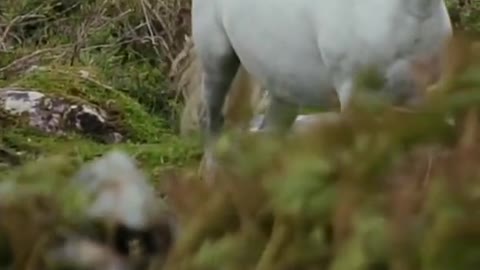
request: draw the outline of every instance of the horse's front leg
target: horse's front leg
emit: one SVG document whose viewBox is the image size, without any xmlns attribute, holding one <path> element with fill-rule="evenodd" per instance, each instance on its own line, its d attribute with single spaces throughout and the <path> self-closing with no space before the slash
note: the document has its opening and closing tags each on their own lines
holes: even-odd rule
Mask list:
<svg viewBox="0 0 480 270">
<path fill-rule="evenodd" d="M 228 73 L 222 73 L 204 73 L 202 84 L 203 97 L 206 105 L 206 116 L 203 123 L 203 128 L 207 145 L 214 143 L 224 127 L 224 116 L 222 111 L 230 85 L 232 76 Z"/>
</svg>

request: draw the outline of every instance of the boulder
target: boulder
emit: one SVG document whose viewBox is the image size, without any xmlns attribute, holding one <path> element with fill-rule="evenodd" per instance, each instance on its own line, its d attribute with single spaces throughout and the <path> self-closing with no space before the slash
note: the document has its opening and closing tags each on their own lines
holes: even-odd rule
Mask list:
<svg viewBox="0 0 480 270">
<path fill-rule="evenodd" d="M 64 135 L 70 132 L 75 132 L 92 137 L 106 143 L 117 143 L 122 141 L 123 137 L 121 133 L 116 130 L 114 126 L 109 120 L 108 114 L 103 110 L 94 105 L 88 103 L 59 96 L 42 93 L 40 90 L 19 88 L 0 88 L 0 113 L 5 114 L 10 118 L 18 119 L 20 121 L 24 121 L 31 127 L 52 135 Z"/>
</svg>

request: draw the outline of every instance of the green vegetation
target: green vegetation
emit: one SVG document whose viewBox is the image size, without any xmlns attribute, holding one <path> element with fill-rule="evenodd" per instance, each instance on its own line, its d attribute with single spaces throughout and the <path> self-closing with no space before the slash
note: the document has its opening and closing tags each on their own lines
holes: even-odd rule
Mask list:
<svg viewBox="0 0 480 270">
<path fill-rule="evenodd" d="M 418 112 L 398 112 L 381 103 L 372 103 L 367 92 L 362 91 L 349 118 L 338 123 L 325 124 L 304 134 L 275 140 L 258 136 L 239 136 L 232 134 L 225 136 L 218 150 L 222 161 L 222 170 L 215 190 L 206 195 L 198 190 L 178 194 L 189 199 L 175 198 L 187 213 L 203 213 L 187 217 L 185 235 L 174 249 L 167 269 L 368 269 L 476 269 L 479 264 L 480 232 L 478 228 L 478 187 L 480 183 L 478 164 L 480 81 L 480 51 L 472 49 L 472 44 L 458 38 L 449 54 L 452 56 L 447 77 L 430 98 L 428 104 Z M 452 125 L 444 120 L 451 116 L 456 122 Z"/>
<path fill-rule="evenodd" d="M 480 32 L 480 4 L 478 1 L 458 0 L 447 0 L 449 11 L 450 15 L 455 26 L 458 28 L 474 32 Z"/>
<path fill-rule="evenodd" d="M 121 147 L 146 158 L 145 162 L 151 166 L 180 165 L 198 158 L 198 143 L 179 139 L 175 134 L 177 114 L 181 100 L 174 99 L 177 95 L 168 80 L 168 67 L 182 46 L 182 39 L 188 28 L 182 17 L 189 4 L 172 1 L 166 5 L 152 1 L 85 1 L 53 0 L 46 1 L 24 0 L 7 0 L 0 3 L 0 26 L 2 34 L 0 40 L 0 87 L 20 87 L 39 91 L 50 96 L 59 96 L 78 104 L 91 104 L 106 111 L 112 126 L 127 138 L 126 142 L 114 147 Z M 12 154 L 19 153 L 19 157 L 0 157 L 0 163 L 9 163 L 10 158 L 30 160 L 43 155 L 65 153 L 77 155 L 76 159 L 87 160 L 115 146 L 103 144 L 94 139 L 70 132 L 65 136 L 54 137 L 31 129 L 20 118 L 15 119 L 0 111 L 0 146 Z"/>
</svg>

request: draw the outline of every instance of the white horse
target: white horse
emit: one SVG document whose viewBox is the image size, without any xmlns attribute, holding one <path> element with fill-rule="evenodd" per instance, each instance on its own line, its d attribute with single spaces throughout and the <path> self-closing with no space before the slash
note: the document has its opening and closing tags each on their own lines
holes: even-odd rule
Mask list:
<svg viewBox="0 0 480 270">
<path fill-rule="evenodd" d="M 415 82 L 415 68 L 419 65 L 427 65 L 430 70 L 436 70 L 438 80 L 442 66 L 442 52 L 452 32 L 451 23 L 444 0 L 210 0 L 193 0 L 192 14 L 193 36 L 194 45 L 202 67 L 202 89 L 206 104 L 206 118 L 207 156 L 210 143 L 215 142 L 223 127 L 222 108 L 231 83 L 241 65 L 270 92 L 271 100 L 260 128 L 266 130 L 283 131 L 291 127 L 300 106 L 320 107 L 332 109 L 331 92 L 335 90 L 342 111 L 348 107 L 352 94 L 356 77 L 363 68 L 376 67 L 386 78 L 385 92 L 398 104 L 418 104 L 422 96 Z"/>
</svg>

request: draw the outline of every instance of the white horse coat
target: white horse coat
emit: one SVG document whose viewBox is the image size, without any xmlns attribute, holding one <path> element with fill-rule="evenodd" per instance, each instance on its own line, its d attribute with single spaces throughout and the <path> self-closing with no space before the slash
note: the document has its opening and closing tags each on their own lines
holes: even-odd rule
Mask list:
<svg viewBox="0 0 480 270">
<path fill-rule="evenodd" d="M 406 102 L 417 99 L 418 93 L 412 86 L 412 65 L 418 61 L 437 63 L 431 68 L 441 70 L 441 56 L 445 43 L 452 33 L 450 18 L 443 0 L 193 0 L 192 19 L 194 44 L 203 70 L 203 90 L 207 107 L 207 134 L 212 138 L 219 134 L 223 125 L 221 111 L 228 88 L 240 64 L 269 91 L 272 101 L 265 117 L 263 127 L 290 127 L 295 118 L 299 106 L 314 106 L 330 108 L 331 91 L 336 90 L 342 109 L 347 106 L 352 94 L 355 77 L 362 68 L 374 65 L 384 74 L 387 81 L 386 89 L 394 96 Z"/>
</svg>

